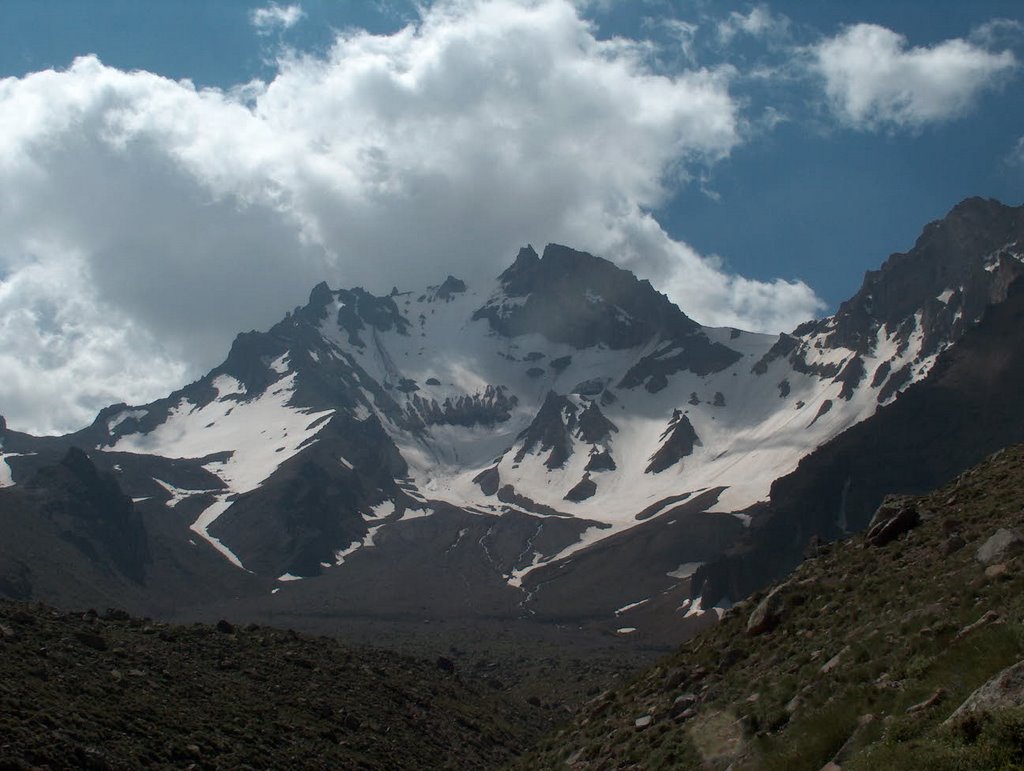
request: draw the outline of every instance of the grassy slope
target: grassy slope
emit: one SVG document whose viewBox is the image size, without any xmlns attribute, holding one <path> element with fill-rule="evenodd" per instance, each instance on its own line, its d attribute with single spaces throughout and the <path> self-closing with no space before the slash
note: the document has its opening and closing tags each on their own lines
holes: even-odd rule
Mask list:
<svg viewBox="0 0 1024 771">
<path fill-rule="evenodd" d="M 771 587 L 728 612 L 721 624 L 689 642 L 625 688 L 600 696 L 581 711 L 574 725 L 545 740 L 537 754 L 519 763 L 522 768 L 725 768 L 818 769 L 833 759 L 845 769 L 971 769 L 1024 767 L 1024 710 L 1010 710 L 944 727 L 940 725 L 969 694 L 998 671 L 1024 657 L 1024 556 L 1009 560 L 1002 576 L 988 577 L 974 553 L 998 527 L 1024 526 L 1024 447 L 999 452 L 939 491 L 915 500 L 926 521 L 885 547 L 867 546 L 862 535 L 832 546 L 804 562 L 783 585 L 785 612 L 777 629 L 754 637 L 746 634 L 747 617 Z M 686 719 L 673 718 L 673 702 L 685 692 L 696 695 L 695 715 Z M 957 634 L 992 610 L 999 619 L 962 636 Z M 635 719 L 650 715 L 651 726 L 638 730 Z M 933 705 L 908 712 L 940 691 Z"/>
<path fill-rule="evenodd" d="M 149 768 L 194 766 L 198 768 L 486 768 L 506 763 L 536 738 L 541 727 L 536 711 L 516 704 L 485 683 L 426 662 L 386 652 L 344 646 L 335 641 L 256 626 L 224 632 L 208 625 L 176 626 L 134 619 L 61 612 L 37 605 L 0 601 L 0 770 L 46 766 L 54 768 Z"/>
</svg>

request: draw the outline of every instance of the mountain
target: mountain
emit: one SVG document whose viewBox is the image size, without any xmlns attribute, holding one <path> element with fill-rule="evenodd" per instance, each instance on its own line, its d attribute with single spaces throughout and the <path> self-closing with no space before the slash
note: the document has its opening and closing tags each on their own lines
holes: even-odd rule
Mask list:
<svg viewBox="0 0 1024 771">
<path fill-rule="evenodd" d="M 46 507 L 25 497 L 37 478 L 49 478 L 71 457 L 87 456 L 97 475 L 118 487 L 124 544 L 86 513 L 69 511 L 59 523 L 0 549 L 0 572 L 21 597 L 79 601 L 90 587 L 142 613 L 199 617 L 227 614 L 329 628 L 334 618 L 503 621 L 582 626 L 648 646 L 690 636 L 739 598 L 792 565 L 812 536 L 831 538 L 864 525 L 868 511 L 890 484 L 925 485 L 942 481 L 1018 431 L 1014 351 L 1024 247 L 1024 208 L 971 198 L 925 229 L 912 251 L 892 256 L 835 315 L 779 336 L 700 326 L 650 285 L 603 259 L 559 245 L 521 249 L 510 267 L 492 281 L 475 287 L 451 276 L 427 289 L 376 296 L 361 289 L 314 288 L 308 302 L 267 331 L 239 334 L 224 362 L 199 380 L 149 405 L 107 407 L 87 429 L 62 437 L 37 437 L 0 429 L 0 515 L 32 519 Z M 984 421 L 942 412 L 943 405 L 995 405 L 1004 410 Z M 928 437 L 930 466 L 898 439 L 900 431 Z M 52 577 L 58 568 L 79 575 L 72 598 Z M 856 475 L 822 459 L 840 456 L 863 459 Z M 928 422 L 960 426 L 955 436 L 927 430 Z M 992 424 L 1011 427 L 989 438 Z"/>
<path fill-rule="evenodd" d="M 772 769 L 990 769 L 1019 767 L 1024 749 L 1024 590 L 1022 512 L 1024 505 L 1024 446 L 1003 449 L 924 497 L 888 497 L 866 533 L 815 548 L 791 575 L 728 609 L 718 625 L 693 638 L 635 680 L 591 699 L 567 728 L 547 738 L 536 753 L 521 760 L 517 768 Z"/>
</svg>

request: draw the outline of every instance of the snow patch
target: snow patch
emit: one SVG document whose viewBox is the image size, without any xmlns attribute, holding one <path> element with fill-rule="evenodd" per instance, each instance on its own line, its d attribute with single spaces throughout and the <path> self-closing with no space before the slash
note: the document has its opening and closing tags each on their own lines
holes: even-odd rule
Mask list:
<svg viewBox="0 0 1024 771">
<path fill-rule="evenodd" d="M 287 572 L 276 578 L 276 580 L 280 582 L 289 582 L 303 580 L 304 577 L 291 574 Z"/>
<path fill-rule="evenodd" d="M 6 462 L 6 458 L 24 456 L 31 456 L 37 453 L 19 453 L 15 452 L 9 453 L 4 453 L 0 452 L 0 488 L 13 486 L 14 484 L 12 471 Z"/>
<path fill-rule="evenodd" d="M 192 496 L 209 494 L 211 490 L 194 490 L 178 488 L 164 481 L 154 477 L 153 481 L 166 490 L 171 495 L 171 499 L 165 503 L 167 508 L 173 508 L 182 501 Z"/>
<path fill-rule="evenodd" d="M 233 493 L 244 493 L 256 488 L 282 464 L 318 433 L 334 410 L 312 412 L 288 406 L 295 387 L 296 372 L 279 380 L 276 388 L 247 401 L 219 398 L 200 408 L 184 398 L 171 408 L 165 421 L 148 434 L 128 434 L 121 437 L 109 449 L 113 451 L 160 455 L 169 458 L 199 458 L 218 453 L 231 453 L 226 460 L 207 463 L 204 467 L 219 477 Z"/>
<path fill-rule="evenodd" d="M 649 601 L 649 597 L 626 605 L 620 608 L 615 611 L 615 615 L 618 616 L 630 610 L 643 605 Z"/>
<path fill-rule="evenodd" d="M 377 520 L 386 518 L 395 513 L 395 502 L 389 499 L 370 507 L 372 513 L 363 513 L 364 520 Z"/>
<path fill-rule="evenodd" d="M 126 420 L 131 419 L 139 419 L 148 414 L 146 410 L 137 409 L 139 410 L 124 410 L 107 420 L 107 425 L 108 433 L 113 433 L 117 426 Z"/>
<path fill-rule="evenodd" d="M 289 370 L 289 353 L 286 352 L 269 363 L 268 365 L 271 370 L 278 374 L 286 374 Z"/>
<path fill-rule="evenodd" d="M 433 509 L 429 508 L 425 508 L 421 509 L 417 508 L 406 508 L 398 521 L 402 522 L 410 520 L 428 517 L 435 513 Z"/>
<path fill-rule="evenodd" d="M 345 558 L 353 553 L 361 547 L 363 542 L 358 540 L 356 541 L 352 541 L 349 547 L 341 550 L 335 551 L 334 555 L 335 559 L 335 565 L 338 566 L 343 565 Z"/>
<path fill-rule="evenodd" d="M 228 375 L 221 374 L 212 381 L 212 387 L 218 391 L 218 398 L 222 398 L 238 394 L 246 394 L 246 387 L 237 379 Z"/>
<path fill-rule="evenodd" d="M 677 569 L 666 574 L 669 577 L 680 579 L 685 579 L 690 577 L 705 563 L 699 562 L 689 562 L 685 563 L 681 563 Z"/>
<path fill-rule="evenodd" d="M 237 556 L 221 541 L 208 533 L 208 529 L 216 520 L 222 514 L 232 505 L 227 494 L 217 496 L 216 501 L 204 510 L 190 527 L 192 531 L 199 535 L 238 568 L 245 570 L 244 566 Z"/>
</svg>

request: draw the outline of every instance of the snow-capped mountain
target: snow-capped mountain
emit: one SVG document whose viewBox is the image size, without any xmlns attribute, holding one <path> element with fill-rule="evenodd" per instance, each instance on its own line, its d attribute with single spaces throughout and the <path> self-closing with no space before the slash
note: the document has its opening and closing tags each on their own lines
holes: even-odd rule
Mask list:
<svg viewBox="0 0 1024 771">
<path fill-rule="evenodd" d="M 911 253 L 893 255 L 836 314 L 780 336 L 700 326 L 646 282 L 602 259 L 558 245 L 522 248 L 510 267 L 490 283 L 471 285 L 452 277 L 425 289 L 396 288 L 384 298 L 357 289 L 314 288 L 307 303 L 269 330 L 239 335 L 224 363 L 196 382 L 151 405 L 108 407 L 89 428 L 63 438 L 37 438 L 2 430 L 0 485 L 19 486 L 73 445 L 86 450 L 96 465 L 112 472 L 146 522 L 171 521 L 195 558 L 216 560 L 273 585 L 253 588 L 254 602 L 314 603 L 326 593 L 343 608 L 385 612 L 463 608 L 457 612 L 618 619 L 644 605 L 670 605 L 681 621 L 703 612 L 690 599 L 690 577 L 757 526 L 775 481 L 797 470 L 799 461 L 926 379 L 941 355 L 965 335 L 1024 272 L 1024 209 L 972 198 L 926 229 Z"/>
</svg>

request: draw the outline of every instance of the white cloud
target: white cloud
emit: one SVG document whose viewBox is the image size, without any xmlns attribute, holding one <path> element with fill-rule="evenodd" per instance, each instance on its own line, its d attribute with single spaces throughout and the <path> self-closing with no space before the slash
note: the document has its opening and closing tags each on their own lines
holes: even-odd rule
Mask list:
<svg viewBox="0 0 1024 771">
<path fill-rule="evenodd" d="M 890 127 L 914 127 L 958 117 L 969 110 L 981 92 L 1002 82 L 1002 78 L 1017 68 L 1016 58 L 1010 50 L 995 52 L 962 39 L 952 39 L 927 47 L 910 47 L 905 37 L 882 26 L 861 23 L 847 28 L 838 35 L 819 43 L 813 51 L 818 69 L 825 79 L 825 87 L 833 110 L 843 122 L 860 129 L 874 130 Z"/>
<path fill-rule="evenodd" d="M 422 20 L 387 37 L 354 30 L 341 34 L 324 58 L 294 55 L 280 62 L 275 79 L 226 91 L 201 89 L 144 72 L 122 72 L 87 56 L 66 69 L 0 80 L 0 289 L 6 320 L 0 327 L 0 351 L 18 352 L 0 400 L 12 426 L 48 430 L 78 427 L 109 401 L 154 399 L 221 360 L 234 333 L 271 325 L 323 278 L 335 286 L 363 285 L 376 291 L 435 282 L 450 272 L 472 281 L 500 272 L 523 243 L 563 242 L 614 259 L 663 287 L 687 312 L 704 323 L 786 329 L 820 309 L 816 296 L 803 284 L 752 282 L 734 276 L 667 235 L 649 214 L 681 181 L 699 176 L 739 144 L 743 121 L 729 92 L 730 71 L 695 68 L 670 76 L 651 71 L 643 44 L 600 40 L 568 0 L 458 0 L 422 10 Z M 53 411 L 30 404 L 47 376 L 63 407 Z"/>
<path fill-rule="evenodd" d="M 116 310 L 98 302 L 81 288 L 89 286 L 89 277 L 80 261 L 68 258 L 62 261 L 26 266 L 0 284 L 0 397 L 4 412 L 17 424 L 47 433 L 84 425 L 96 414 L 97 407 L 122 401 L 143 401 L 186 378 L 186 365 L 164 352 L 158 340 Z"/>
<path fill-rule="evenodd" d="M 790 23 L 789 19 L 783 15 L 773 15 L 766 5 L 759 5 L 752 8 L 746 15 L 733 10 L 728 17 L 717 23 L 717 33 L 720 40 L 724 43 L 729 43 L 740 33 L 754 37 L 784 36 L 788 31 Z"/>
<path fill-rule="evenodd" d="M 1008 158 L 1009 162 L 1012 164 L 1024 165 L 1024 136 L 1021 136 L 1016 143 Z"/>
<path fill-rule="evenodd" d="M 265 34 L 274 29 L 289 29 L 299 22 L 305 15 L 300 5 L 296 4 L 285 6 L 281 6 L 272 2 L 269 6 L 253 10 L 250 15 L 250 22 L 261 34 Z"/>
</svg>

